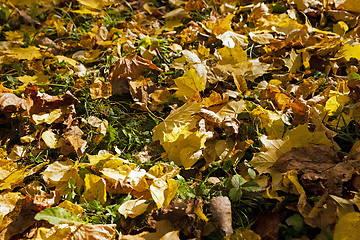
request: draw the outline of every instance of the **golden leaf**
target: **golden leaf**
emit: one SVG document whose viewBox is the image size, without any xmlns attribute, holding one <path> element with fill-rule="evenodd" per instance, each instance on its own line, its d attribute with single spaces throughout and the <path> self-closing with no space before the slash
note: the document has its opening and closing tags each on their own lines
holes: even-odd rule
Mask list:
<svg viewBox="0 0 360 240">
<path fill-rule="evenodd" d="M 105 203 L 107 198 L 106 195 L 106 185 L 105 180 L 98 176 L 94 174 L 86 174 L 84 179 L 85 183 L 85 189 L 80 199 L 80 202 L 90 202 L 94 200 L 98 200 L 103 206 Z"/>
</svg>

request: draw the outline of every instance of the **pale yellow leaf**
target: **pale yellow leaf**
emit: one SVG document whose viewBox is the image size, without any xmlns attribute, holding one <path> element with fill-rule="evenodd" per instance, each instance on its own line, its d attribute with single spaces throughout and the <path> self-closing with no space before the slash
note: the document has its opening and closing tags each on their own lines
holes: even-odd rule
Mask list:
<svg viewBox="0 0 360 240">
<path fill-rule="evenodd" d="M 52 149 L 59 148 L 63 145 L 63 142 L 60 136 L 55 133 L 51 130 L 50 129 L 42 133 L 41 137 L 47 146 Z"/>
<path fill-rule="evenodd" d="M 0 226 L 2 225 L 2 221 L 4 216 L 11 212 L 15 209 L 16 204 L 19 200 L 25 198 L 18 192 L 10 192 L 8 193 L 2 193 L 0 196 Z"/>
<path fill-rule="evenodd" d="M 65 188 L 66 189 L 68 185 L 68 183 L 70 178 L 74 178 L 76 181 L 76 185 L 79 189 L 83 184 L 83 180 L 80 177 L 77 171 L 77 163 L 75 163 L 71 160 L 69 159 L 64 160 L 66 161 L 57 161 L 51 164 L 42 172 L 43 178 L 48 185 L 51 187 L 55 186 L 60 193 L 62 195 L 66 194 Z"/>
<path fill-rule="evenodd" d="M 126 219 L 129 215 L 129 217 L 134 218 L 142 214 L 146 211 L 149 204 L 146 203 L 146 200 L 141 200 L 135 199 L 137 200 L 129 200 L 124 203 L 120 206 L 118 210 L 120 214 L 124 216 Z"/>
<path fill-rule="evenodd" d="M 35 123 L 37 125 L 44 123 L 50 124 L 54 122 L 61 117 L 63 113 L 61 109 L 60 108 L 52 110 L 50 113 L 48 113 L 42 112 L 38 114 L 34 114 L 32 115 L 32 119 Z"/>
</svg>

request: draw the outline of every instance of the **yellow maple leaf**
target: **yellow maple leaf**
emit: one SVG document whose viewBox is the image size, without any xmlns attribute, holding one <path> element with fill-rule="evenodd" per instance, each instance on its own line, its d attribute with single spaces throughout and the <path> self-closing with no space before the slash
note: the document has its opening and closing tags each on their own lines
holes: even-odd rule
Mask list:
<svg viewBox="0 0 360 240">
<path fill-rule="evenodd" d="M 37 59 L 41 57 L 42 55 L 40 51 L 39 51 L 40 49 L 34 46 L 28 46 L 27 48 L 15 47 L 13 47 L 5 51 L 5 54 L 9 57 L 18 60 L 24 59 L 28 60 Z"/>
<path fill-rule="evenodd" d="M 226 47 L 217 50 L 221 56 L 221 60 L 218 62 L 222 65 L 230 64 L 231 65 L 236 65 L 236 64 L 245 62 L 247 59 L 247 54 L 245 50 L 239 45 L 237 45 L 232 48 L 224 46 Z"/>
<path fill-rule="evenodd" d="M 224 33 L 228 31 L 232 31 L 231 24 L 232 18 L 235 16 L 232 14 L 230 14 L 224 18 L 218 18 L 214 21 L 210 21 L 205 23 L 208 29 L 209 28 L 215 36 L 217 36 Z"/>
<path fill-rule="evenodd" d="M 345 105 L 350 99 L 347 95 L 338 92 L 332 91 L 331 90 L 329 96 L 330 96 L 325 105 L 325 110 L 328 111 L 328 115 L 331 116 L 337 116 L 342 110 Z"/>
<path fill-rule="evenodd" d="M 44 84 L 49 83 L 49 77 L 46 75 L 42 73 L 38 73 L 33 76 L 26 75 L 21 77 L 16 77 L 24 84 L 17 88 L 17 90 L 22 91 L 24 91 L 26 87 L 29 83 L 33 83 Z"/>
<path fill-rule="evenodd" d="M 195 125 L 197 121 L 196 119 L 192 117 L 192 113 L 193 114 L 197 112 L 202 108 L 202 104 L 195 102 L 190 102 L 192 103 L 187 103 L 182 106 L 171 113 L 163 122 L 156 126 L 153 130 L 154 134 L 153 135 L 153 141 L 155 141 L 159 140 L 161 144 L 165 142 L 165 136 L 167 133 L 171 133 L 175 127 L 180 127 L 184 125 L 188 125 L 188 129 L 192 129 Z"/>
<path fill-rule="evenodd" d="M 205 81 L 204 76 L 200 77 L 199 76 L 197 72 L 194 68 L 190 68 L 189 70 L 186 70 L 185 74 L 181 77 L 175 79 L 174 81 L 178 88 L 178 90 L 175 94 L 175 96 L 179 97 L 181 99 L 185 99 L 185 100 L 191 97 L 198 92 L 204 90 L 205 88 Z"/>
<path fill-rule="evenodd" d="M 180 127 L 175 127 L 171 133 L 165 135 L 165 140 L 162 145 L 166 151 L 168 159 L 172 161 L 179 166 L 184 166 L 185 168 L 189 168 L 201 157 L 201 153 L 199 157 L 192 156 L 200 150 L 205 147 L 206 135 L 198 132 L 199 131 L 193 132 L 189 131 L 187 125 L 184 125 Z"/>
</svg>

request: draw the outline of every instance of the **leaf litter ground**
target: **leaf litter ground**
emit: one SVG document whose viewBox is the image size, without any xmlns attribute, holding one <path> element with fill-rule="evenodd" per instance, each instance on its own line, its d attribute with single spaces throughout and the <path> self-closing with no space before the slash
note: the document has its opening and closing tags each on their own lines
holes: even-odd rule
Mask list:
<svg viewBox="0 0 360 240">
<path fill-rule="evenodd" d="M 360 54 L 359 8 L 356 0 L 306 1 L 206 1 L 202 0 L 140 1 L 64 1 L 26 1 L 5 0 L 0 3 L 0 132 L 0 239 L 314 239 L 358 239 L 359 218 L 359 171 L 360 77 L 358 73 Z"/>
</svg>

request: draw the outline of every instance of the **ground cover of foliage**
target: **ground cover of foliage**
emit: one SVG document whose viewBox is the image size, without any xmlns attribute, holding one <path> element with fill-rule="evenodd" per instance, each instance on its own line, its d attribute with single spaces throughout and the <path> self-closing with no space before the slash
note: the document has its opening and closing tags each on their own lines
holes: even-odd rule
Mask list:
<svg viewBox="0 0 360 240">
<path fill-rule="evenodd" d="M 221 239 L 360 239 L 360 194 L 360 132 L 360 62 L 360 8 L 357 0 L 292 1 L 176 0 L 27 0 L 1 0 L 0 8 L 0 239 Z"/>
</svg>

